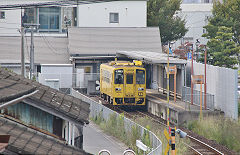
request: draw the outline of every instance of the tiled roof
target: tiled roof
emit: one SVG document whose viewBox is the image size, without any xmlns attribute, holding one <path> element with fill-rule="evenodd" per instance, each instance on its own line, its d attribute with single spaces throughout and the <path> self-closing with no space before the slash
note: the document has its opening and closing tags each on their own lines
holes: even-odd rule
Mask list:
<svg viewBox="0 0 240 155">
<path fill-rule="evenodd" d="M 0 134 L 12 135 L 10 137 L 10 139 L 9 144 L 7 148 L 8 151 L 19 154 L 78 154 L 82 155 L 89 154 L 82 150 L 72 146 L 68 145 L 67 146 L 64 142 L 50 136 L 48 136 L 42 133 L 35 130 L 29 128 L 23 125 L 17 123 L 11 120 L 4 118 L 0 115 Z"/>
<path fill-rule="evenodd" d="M 37 89 L 35 88 L 37 87 L 30 85 L 26 85 L 20 81 L 20 77 L 15 76 L 11 76 L 16 74 L 7 71 L 3 69 L 0 69 L 0 105 L 4 104 L 4 103 L 12 100 L 22 96 L 30 93 Z"/>
<path fill-rule="evenodd" d="M 88 103 L 84 102 L 79 99 L 61 92 L 39 83 L 22 77 L 22 76 L 16 74 L 5 70 L 0 68 L 0 101 L 7 101 L 15 98 L 22 95 L 22 94 L 30 92 L 36 89 L 39 91 L 22 102 L 24 102 L 31 105 L 41 109 L 42 110 L 48 112 L 61 118 L 66 120 L 71 121 L 75 124 L 81 124 L 88 123 L 89 112 L 90 112 Z"/>
</svg>

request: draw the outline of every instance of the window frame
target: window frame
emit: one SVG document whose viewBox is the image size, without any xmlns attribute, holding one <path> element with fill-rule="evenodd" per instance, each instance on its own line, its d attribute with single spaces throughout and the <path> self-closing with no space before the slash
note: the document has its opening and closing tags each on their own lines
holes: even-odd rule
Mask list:
<svg viewBox="0 0 240 155">
<path fill-rule="evenodd" d="M 5 11 L 0 11 L 0 19 L 6 19 L 6 16 Z M 2 16 L 2 14 L 3 14 L 3 15 Z"/>
<path fill-rule="evenodd" d="M 146 83 L 146 71 L 142 69 L 136 69 L 136 84 L 144 84 Z M 138 80 L 139 76 L 137 75 L 139 75 L 138 71 L 143 71 L 143 74 L 142 74 L 144 77 L 143 78 L 141 77 L 142 80 L 144 78 L 144 79 L 145 80 L 141 81 Z M 139 81 L 139 82 L 138 83 L 138 81 Z M 143 83 L 143 82 L 144 82 L 145 83 Z"/>
<path fill-rule="evenodd" d="M 119 13 L 117 12 L 110 12 L 109 15 L 109 23 L 119 23 Z M 112 22 L 111 18 L 112 20 L 111 16 L 114 16 L 113 20 L 114 19 L 115 19 L 115 15 L 117 15 L 117 20 L 114 20 Z"/>
<path fill-rule="evenodd" d="M 118 69 L 114 71 L 114 84 L 124 84 L 124 70 L 122 69 Z M 122 71 L 122 75 L 121 79 L 122 77 L 121 82 L 117 82 L 118 80 L 117 79 L 117 75 L 116 77 L 117 73 L 116 71 L 117 71 L 120 70 Z"/>
<path fill-rule="evenodd" d="M 134 78 L 133 74 L 132 73 L 128 73 L 127 75 L 126 73 L 126 84 L 133 84 Z"/>
</svg>

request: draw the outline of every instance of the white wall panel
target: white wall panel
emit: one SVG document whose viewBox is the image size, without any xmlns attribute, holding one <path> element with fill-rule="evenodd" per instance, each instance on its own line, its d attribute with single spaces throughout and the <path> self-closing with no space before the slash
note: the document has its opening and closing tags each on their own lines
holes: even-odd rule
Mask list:
<svg viewBox="0 0 240 155">
<path fill-rule="evenodd" d="M 214 99 L 215 101 L 214 105 L 215 109 L 221 110 L 224 111 L 226 116 L 229 117 L 236 119 L 238 118 L 238 102 L 237 97 L 238 99 L 237 88 L 237 70 L 235 70 L 227 68 L 215 66 L 207 65 L 207 93 L 214 95 Z M 204 64 L 196 63 L 194 63 L 194 75 L 204 75 Z M 200 90 L 200 85 L 196 85 L 198 86 L 195 86 L 195 89 Z M 203 87 L 203 92 L 204 90 L 204 85 Z M 190 65 L 187 66 L 191 66 L 191 63 Z"/>
</svg>

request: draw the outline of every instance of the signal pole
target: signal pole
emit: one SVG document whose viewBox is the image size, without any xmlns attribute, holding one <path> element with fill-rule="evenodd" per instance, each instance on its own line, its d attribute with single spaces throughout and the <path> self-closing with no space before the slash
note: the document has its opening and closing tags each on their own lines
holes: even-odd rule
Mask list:
<svg viewBox="0 0 240 155">
<path fill-rule="evenodd" d="M 168 105 L 167 112 L 167 124 L 168 130 L 167 128 L 168 132 L 169 134 L 170 132 L 170 122 L 169 124 L 170 119 L 169 106 L 169 94 L 170 96 L 169 92 L 170 94 L 169 89 L 169 54 L 170 42 L 169 45 L 167 52 L 168 56 L 167 63 L 167 101 Z M 168 149 L 168 153 L 169 155 L 169 151 Z"/>
</svg>

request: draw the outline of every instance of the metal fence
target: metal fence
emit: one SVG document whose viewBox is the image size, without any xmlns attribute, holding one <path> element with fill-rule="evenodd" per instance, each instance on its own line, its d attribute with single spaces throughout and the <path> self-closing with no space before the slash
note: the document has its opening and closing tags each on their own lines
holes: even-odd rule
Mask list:
<svg viewBox="0 0 240 155">
<path fill-rule="evenodd" d="M 189 87 L 183 87 L 182 90 L 182 101 L 187 102 L 189 102 L 190 104 L 191 100 L 191 88 Z M 214 95 L 212 95 L 207 93 L 206 96 L 206 105 L 207 109 L 212 110 L 214 110 Z M 193 90 L 193 104 L 200 106 L 200 91 L 196 90 Z M 204 92 L 202 92 L 202 107 L 204 107 L 204 100 L 205 96 Z"/>
<path fill-rule="evenodd" d="M 119 115 L 119 114 L 112 110 L 100 104 L 84 95 L 72 89 L 72 95 L 90 104 L 90 117 L 94 118 L 101 114 L 104 120 L 107 121 L 110 117 L 113 113 L 114 114 L 118 117 L 117 118 L 123 117 Z M 139 130 L 140 128 L 141 137 L 142 137 L 144 133 L 148 132 L 150 138 L 152 151 L 147 155 L 161 155 L 162 153 L 162 143 L 158 137 L 153 133 L 145 128 L 136 123 L 125 117 L 124 118 L 124 125 L 126 132 L 132 129 L 133 126 L 138 128 Z"/>
<path fill-rule="evenodd" d="M 50 86 L 57 87 L 54 89 L 63 88 L 87 88 L 89 80 L 90 81 L 99 81 L 100 79 L 100 74 L 98 73 L 79 73 L 65 74 L 61 73 L 57 74 L 53 73 L 39 73 L 37 77 L 37 80 L 41 83 Z"/>
</svg>

